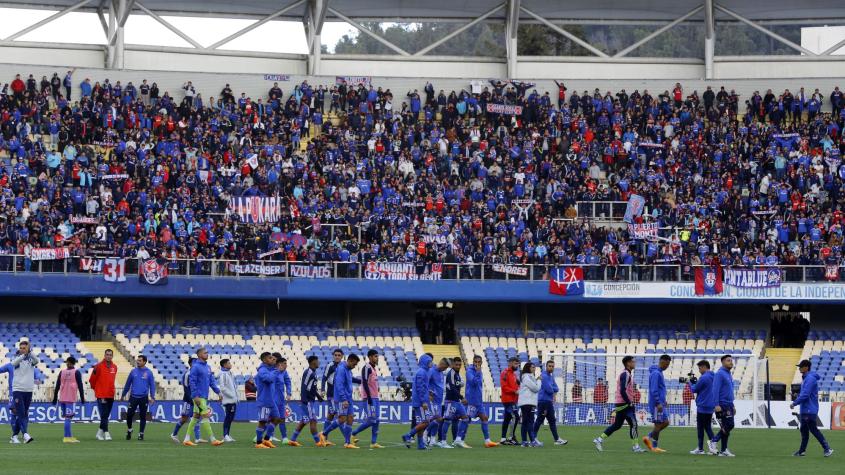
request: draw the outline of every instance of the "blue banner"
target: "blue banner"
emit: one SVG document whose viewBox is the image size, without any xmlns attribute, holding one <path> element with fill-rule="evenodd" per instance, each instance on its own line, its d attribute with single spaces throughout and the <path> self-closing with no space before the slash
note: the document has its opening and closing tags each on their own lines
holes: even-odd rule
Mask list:
<svg viewBox="0 0 845 475">
<path fill-rule="evenodd" d="M 641 196 L 636 194 L 632 194 L 629 198 L 626 208 L 625 214 L 623 219 L 627 223 L 632 223 L 634 218 L 639 216 L 643 213 L 645 205 L 645 198 Z"/>
<path fill-rule="evenodd" d="M 609 425 L 612 421 L 612 404 L 571 403 L 565 406 L 557 405 L 557 419 L 567 425 Z M 411 421 L 412 408 L 410 402 L 381 402 L 379 418 L 383 423 L 405 424 Z M 152 420 L 160 422 L 174 422 L 180 418 L 184 402 L 178 401 L 157 401 L 150 409 Z M 33 403 L 29 409 L 29 422 L 40 423 L 61 422 L 59 407 L 48 403 Z M 95 401 L 76 405 L 75 421 L 99 422 L 100 414 Z M 689 407 L 684 405 L 668 405 L 667 410 L 670 422 L 674 426 L 690 426 Z M 244 401 L 237 405 L 235 421 L 257 421 L 258 406 L 255 401 Z M 490 422 L 496 424 L 501 423 L 504 417 L 504 407 L 499 403 L 486 403 L 484 407 Z M 293 400 L 287 405 L 286 418 L 288 422 L 298 422 L 304 413 L 302 404 Z M 116 422 L 124 419 L 128 406 L 128 402 L 116 401 L 110 415 L 110 420 Z M 210 406 L 213 412 L 211 422 L 222 422 L 224 417 L 222 405 L 218 402 L 211 402 Z M 353 404 L 356 421 L 367 418 L 366 404 L 356 400 Z M 639 406 L 637 412 L 638 423 L 647 425 L 651 422 L 647 407 Z M 0 424 L 8 424 L 10 415 L 8 404 L 1 404 L 0 409 Z M 318 404 L 316 414 L 319 420 L 325 420 L 328 408 L 327 404 Z"/>
</svg>

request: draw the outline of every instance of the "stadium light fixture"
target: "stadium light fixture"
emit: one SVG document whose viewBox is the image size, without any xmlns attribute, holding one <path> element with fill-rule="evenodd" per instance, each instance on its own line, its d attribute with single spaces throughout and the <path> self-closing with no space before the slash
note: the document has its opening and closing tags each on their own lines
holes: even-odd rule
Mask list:
<svg viewBox="0 0 845 475">
<path fill-rule="evenodd" d="M 781 306 L 783 307 L 781 307 L 783 311 L 788 311 L 790 310 L 790 306 L 785 304 L 783 305 Z"/>
<path fill-rule="evenodd" d="M 104 304 L 110 304 L 111 302 L 110 298 L 106 297 L 105 296 L 102 300 Z"/>
<path fill-rule="evenodd" d="M 93 304 L 100 304 L 102 301 L 103 300 L 99 297 L 95 298 L 94 298 L 93 302 L 95 303 Z"/>
<path fill-rule="evenodd" d="M 445 303 L 446 307 L 446 308 L 451 309 L 453 308 L 453 303 L 450 301 Z"/>
<path fill-rule="evenodd" d="M 445 304 L 441 301 L 436 303 L 436 308 L 438 309 L 442 309 L 444 305 Z"/>
<path fill-rule="evenodd" d="M 780 309 L 779 305 L 775 304 L 776 305 L 772 305 L 772 311 L 778 311 Z"/>
</svg>

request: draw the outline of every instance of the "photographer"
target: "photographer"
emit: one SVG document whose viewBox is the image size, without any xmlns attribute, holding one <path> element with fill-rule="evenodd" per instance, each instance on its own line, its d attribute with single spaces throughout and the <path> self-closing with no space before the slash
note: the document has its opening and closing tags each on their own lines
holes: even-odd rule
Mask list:
<svg viewBox="0 0 845 475">
<path fill-rule="evenodd" d="M 713 439 L 714 435 L 712 429 L 712 420 L 714 408 L 716 403 L 715 396 L 712 392 L 713 374 L 710 370 L 710 363 L 705 360 L 701 360 L 697 364 L 700 375 L 697 379 L 693 373 L 689 373 L 688 378 L 680 378 L 680 382 L 686 382 L 688 387 L 696 396 L 696 421 L 698 440 L 698 447 L 689 452 L 694 455 L 702 455 L 706 453 L 703 449 L 704 439 L 704 435 L 706 431 L 708 441 Z"/>
</svg>

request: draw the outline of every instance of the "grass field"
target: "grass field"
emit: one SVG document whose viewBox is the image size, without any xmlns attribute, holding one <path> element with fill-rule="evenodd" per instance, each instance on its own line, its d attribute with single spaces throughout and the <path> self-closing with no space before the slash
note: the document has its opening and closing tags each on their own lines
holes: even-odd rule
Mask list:
<svg viewBox="0 0 845 475">
<path fill-rule="evenodd" d="M 258 472 L 286 473 L 403 474 L 415 473 L 438 474 L 473 474 L 618 473 L 705 473 L 709 474 L 748 473 L 845 473 L 842 461 L 845 456 L 845 432 L 825 431 L 833 448 L 841 451 L 829 458 L 823 458 L 821 449 L 812 437 L 806 458 L 791 457 L 801 439 L 797 430 L 769 430 L 737 429 L 731 435 L 731 448 L 737 458 L 689 455 L 688 451 L 695 447 L 696 437 L 693 429 L 669 429 L 661 436 L 661 446 L 669 451 L 664 454 L 635 454 L 631 452 L 627 432 L 623 429 L 606 441 L 604 453 L 598 453 L 590 441 L 602 429 L 597 427 L 565 427 L 562 436 L 570 441 L 567 446 L 553 446 L 548 428 L 541 429 L 542 448 L 502 447 L 483 449 L 479 425 L 470 426 L 468 442 L 474 449 L 437 449 L 426 451 L 409 450 L 398 442 L 406 426 L 382 425 L 379 442 L 388 447 L 382 450 L 368 450 L 369 432 L 362 433 L 361 450 L 346 450 L 339 447 L 315 448 L 309 436 L 301 436 L 302 448 L 282 447 L 272 450 L 256 450 L 249 441 L 254 435 L 254 424 L 235 424 L 232 435 L 238 442 L 219 447 L 201 446 L 191 448 L 176 445 L 168 439 L 172 424 L 152 423 L 146 427 L 145 441 L 125 441 L 125 426 L 115 423 L 111 425 L 115 440 L 108 442 L 97 441 L 94 436 L 98 427 L 93 424 L 77 424 L 73 429 L 81 444 L 62 444 L 62 424 L 32 424 L 29 431 L 37 439 L 29 445 L 0 444 L 0 474 L 178 473 L 183 474 L 202 474 Z M 336 430 L 331 437 L 337 443 L 341 436 Z M 491 435 L 498 435 L 500 428 L 491 426 Z M 215 433 L 220 436 L 221 426 L 214 424 Z"/>
</svg>

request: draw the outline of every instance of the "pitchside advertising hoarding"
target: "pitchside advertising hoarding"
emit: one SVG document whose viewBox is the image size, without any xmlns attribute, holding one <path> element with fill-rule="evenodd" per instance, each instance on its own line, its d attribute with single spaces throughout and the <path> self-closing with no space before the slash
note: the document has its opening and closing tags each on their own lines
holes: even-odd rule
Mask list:
<svg viewBox="0 0 845 475">
<path fill-rule="evenodd" d="M 797 410 L 789 409 L 789 401 L 759 401 L 735 400 L 736 413 L 735 420 L 738 428 L 763 428 L 796 429 L 798 425 Z M 612 404 L 571 403 L 557 406 L 557 420 L 571 426 L 606 425 L 613 421 Z M 845 403 L 821 402 L 817 422 L 821 429 L 845 430 Z M 412 418 L 412 408 L 409 402 L 381 402 L 379 418 L 384 423 L 407 424 Z M 180 418 L 184 402 L 179 401 L 158 401 L 150 407 L 151 420 L 161 422 L 174 422 Z M 666 408 L 671 426 L 679 427 L 695 426 L 695 406 L 694 401 L 692 405 L 670 404 Z M 30 422 L 41 423 L 61 422 L 59 407 L 48 403 L 33 403 L 30 409 Z M 99 422 L 100 414 L 96 403 L 76 404 L 75 422 Z M 235 419 L 239 421 L 257 421 L 258 407 L 254 400 L 238 403 Z M 489 403 L 484 406 L 490 422 L 496 424 L 501 423 L 504 417 L 504 407 L 498 403 Z M 286 418 L 288 422 L 298 422 L 304 413 L 300 402 L 292 402 L 287 405 Z M 117 422 L 125 418 L 128 402 L 116 402 L 110 415 L 110 420 Z M 650 425 L 652 421 L 646 405 L 638 405 L 637 420 L 640 425 Z M 220 403 L 214 402 L 209 404 L 213 412 L 211 422 L 222 422 L 225 413 Z M 355 419 L 361 420 L 368 416 L 366 403 L 354 402 Z M 3 404 L 0 408 L 0 424 L 8 423 L 11 415 L 8 405 Z M 322 421 L 327 417 L 327 404 L 318 404 L 316 415 Z"/>
</svg>

